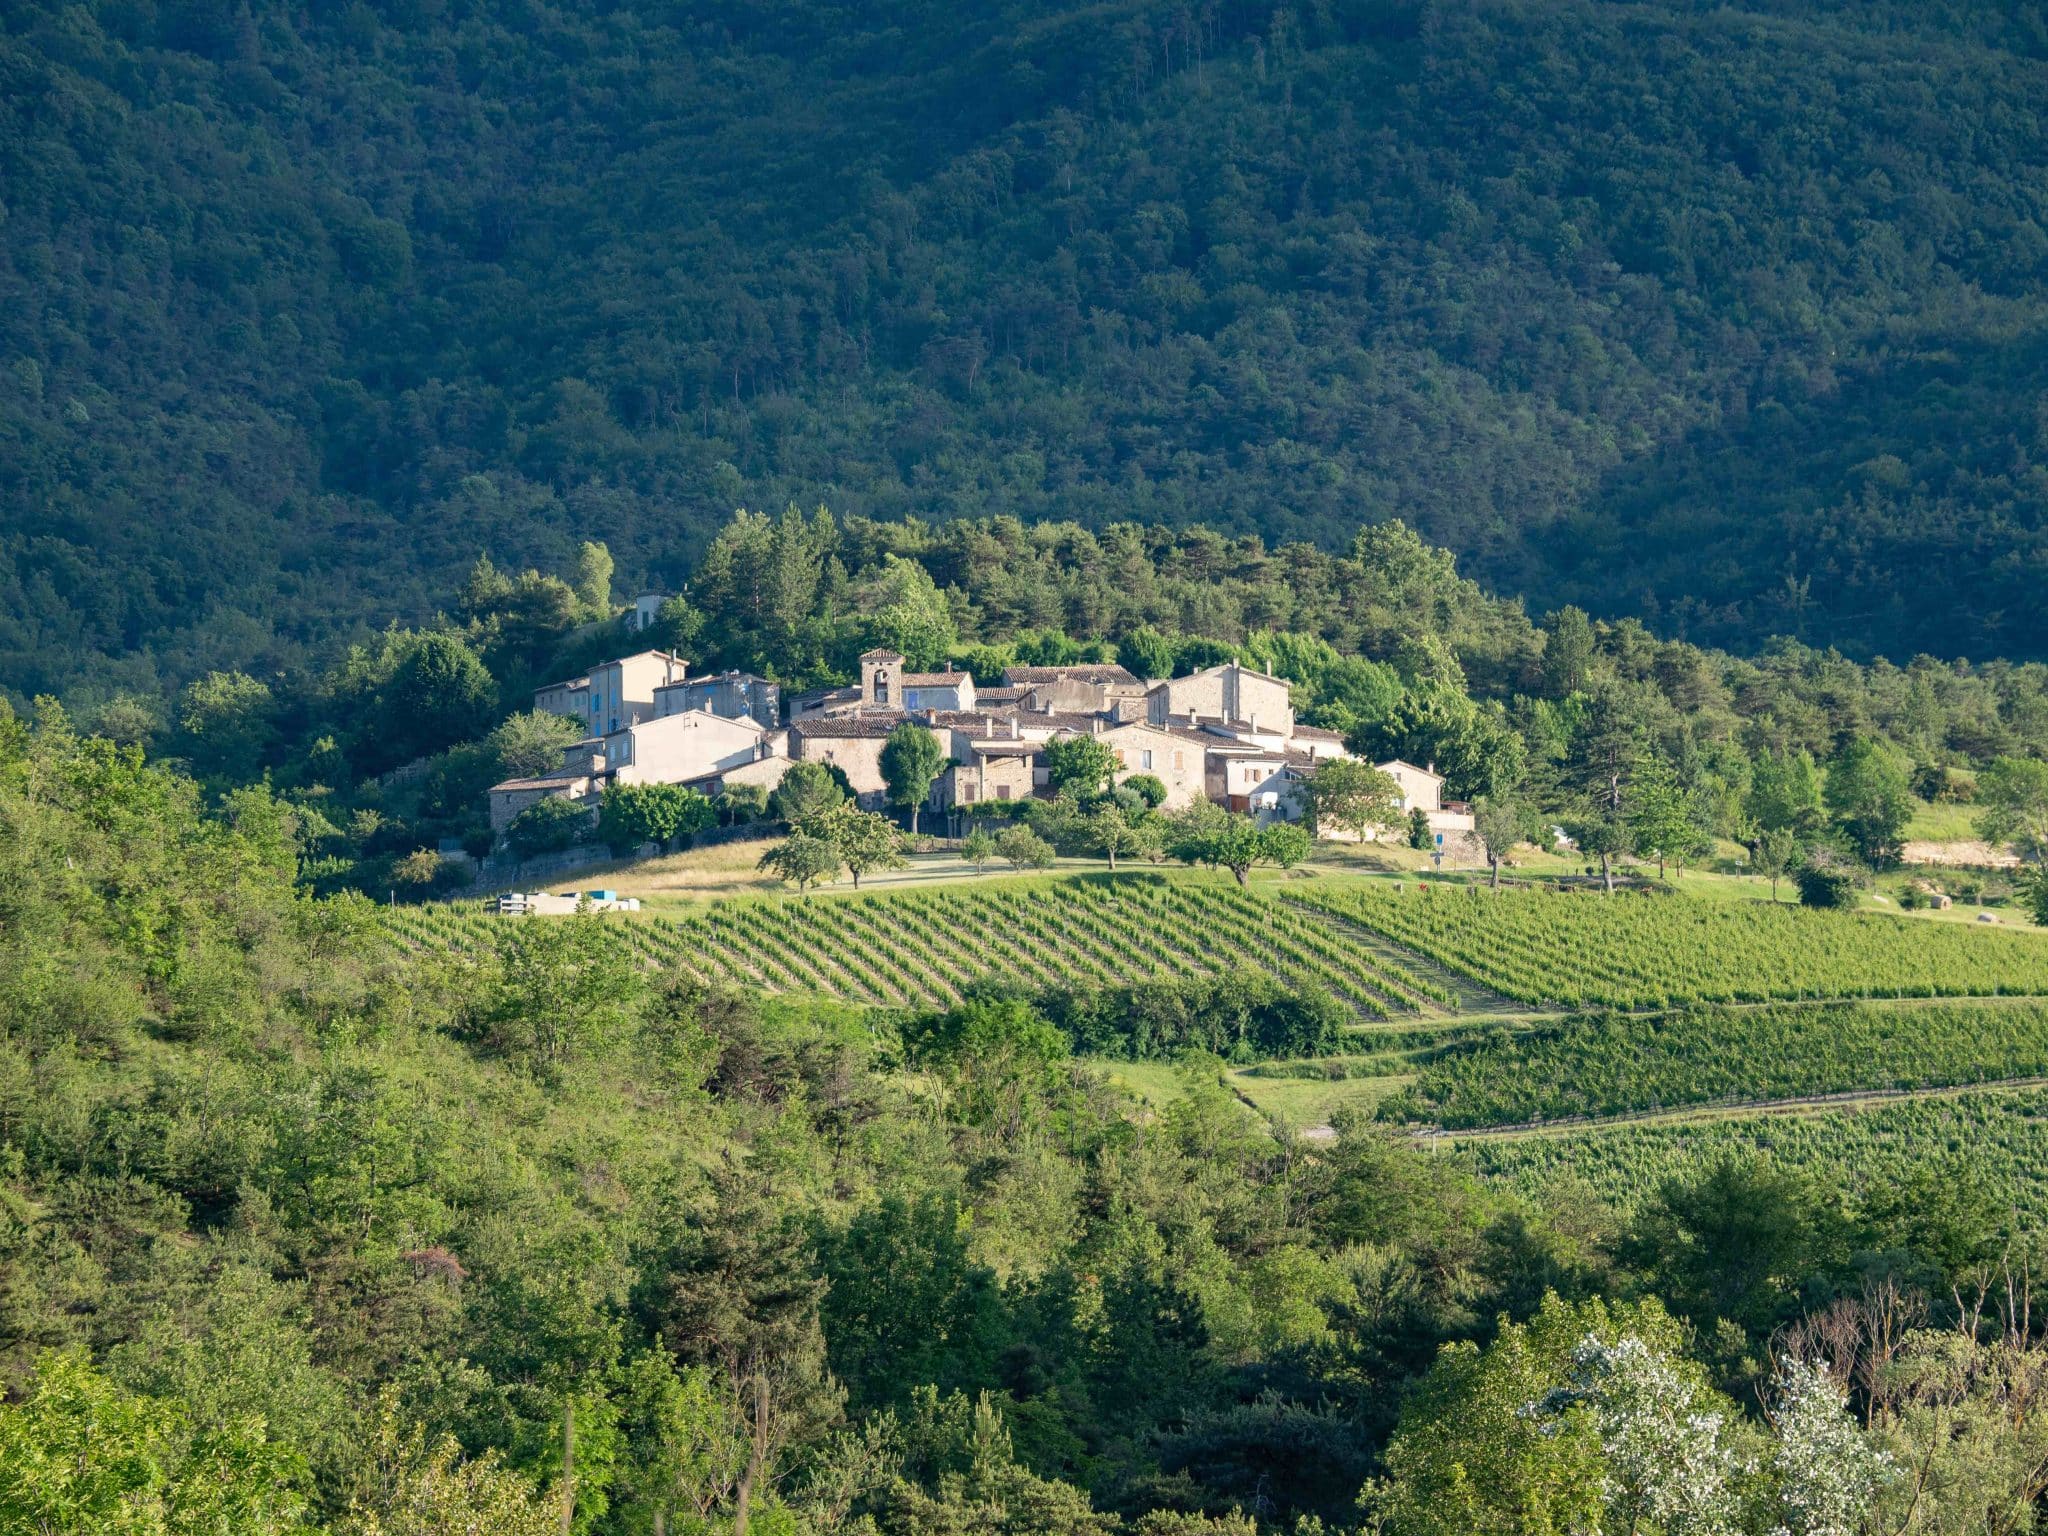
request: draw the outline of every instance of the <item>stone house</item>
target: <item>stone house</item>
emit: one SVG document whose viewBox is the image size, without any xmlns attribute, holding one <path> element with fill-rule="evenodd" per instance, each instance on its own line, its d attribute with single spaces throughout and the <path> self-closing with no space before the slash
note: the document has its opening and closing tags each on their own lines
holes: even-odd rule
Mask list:
<svg viewBox="0 0 2048 1536">
<path fill-rule="evenodd" d="M 1442 791 L 1445 780 L 1430 767 L 1419 767 L 1398 759 L 1374 765 L 1395 780 L 1400 792 L 1397 808 L 1404 814 L 1419 808 L 1429 814 L 1443 810 Z"/>
<path fill-rule="evenodd" d="M 753 674 L 732 670 L 723 673 L 686 677 L 655 689 L 657 717 L 703 710 L 730 719 L 751 718 L 767 730 L 775 730 L 782 724 L 780 685 Z"/>
<path fill-rule="evenodd" d="M 1113 777 L 1119 783 L 1132 776 L 1149 775 L 1160 780 L 1168 791 L 1162 809 L 1179 809 L 1207 795 L 1209 744 L 1196 732 L 1134 721 L 1103 725 L 1097 735 L 1117 756 L 1119 766 Z"/>
<path fill-rule="evenodd" d="M 492 786 L 489 792 L 489 823 L 493 834 L 501 834 L 521 812 L 544 799 L 563 798 L 586 800 L 597 792 L 597 783 L 588 772 L 578 769 L 565 769 L 549 775 L 503 781 Z"/>
<path fill-rule="evenodd" d="M 964 807 L 987 802 L 1023 801 L 1032 797 L 1045 782 L 1043 743 L 1006 735 L 977 738 L 969 728 L 953 729 L 953 760 L 934 784 L 933 801 L 935 808 Z"/>
<path fill-rule="evenodd" d="M 688 784 L 695 787 L 749 770 L 761 774 L 753 765 L 785 756 L 782 732 L 768 732 L 752 719 L 730 720 L 702 710 L 641 721 L 606 735 L 586 737 L 564 749 L 563 767 L 549 775 L 500 782 L 489 790 L 491 828 L 499 832 L 532 803 L 545 798 L 595 799 L 609 783 Z"/>
<path fill-rule="evenodd" d="M 931 711 L 950 712 L 973 712 L 977 707 L 976 689 L 971 673 L 955 669 L 950 666 L 940 673 L 905 673 L 901 675 L 902 707 L 908 713 Z"/>
<path fill-rule="evenodd" d="M 648 651 L 602 663 L 585 676 L 548 684 L 534 691 L 534 709 L 576 718 L 594 735 L 604 735 L 657 716 L 656 689 L 683 680 L 687 669 L 683 659 L 663 651 Z"/>
<path fill-rule="evenodd" d="M 1083 664 L 1066 666 L 1038 667 L 1016 666 L 1004 668 L 1004 687 L 1017 689 L 1021 706 L 1038 711 L 1089 713 L 1115 709 L 1118 700 L 1132 701 L 1131 715 L 1143 713 L 1136 705 L 1144 697 L 1147 684 L 1119 664 Z"/>
<path fill-rule="evenodd" d="M 845 773 L 861 809 L 881 809 L 886 803 L 886 783 L 880 770 L 880 756 L 889 733 L 907 717 L 899 713 L 883 715 L 816 716 L 793 720 L 787 731 L 789 755 L 796 761 L 816 761 L 836 766 Z"/>
<path fill-rule="evenodd" d="M 599 766 L 610 780 L 621 783 L 684 783 L 780 753 L 783 733 L 768 731 L 751 718 L 731 719 L 702 710 L 646 720 L 602 737 Z"/>
<path fill-rule="evenodd" d="M 1149 718 L 1158 725 L 1178 717 L 1192 717 L 1202 721 L 1241 722 L 1250 728 L 1276 730 L 1285 738 L 1296 730 L 1288 681 L 1229 662 L 1179 678 L 1154 683 L 1146 694 Z"/>
</svg>

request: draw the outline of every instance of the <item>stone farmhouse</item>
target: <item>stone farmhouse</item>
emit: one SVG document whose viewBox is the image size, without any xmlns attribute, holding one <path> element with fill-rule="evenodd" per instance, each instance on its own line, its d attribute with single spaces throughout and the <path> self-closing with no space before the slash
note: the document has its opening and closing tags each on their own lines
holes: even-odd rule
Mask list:
<svg viewBox="0 0 2048 1536">
<path fill-rule="evenodd" d="M 881 808 L 887 795 L 880 757 L 889 732 L 909 720 L 937 733 L 949 761 L 932 786 L 928 807 L 939 812 L 1047 795 L 1046 744 L 1063 735 L 1093 735 L 1115 753 L 1117 781 L 1148 774 L 1165 785 L 1168 810 L 1204 799 L 1263 818 L 1299 819 L 1306 805 L 1301 789 L 1320 761 L 1348 755 L 1338 734 L 1296 722 L 1287 680 L 1232 662 L 1166 681 L 1147 682 L 1117 664 L 1008 668 L 999 687 L 980 687 L 966 671 L 910 672 L 902 655 L 878 648 L 861 656 L 859 683 L 785 701 L 772 681 L 736 672 L 690 677 L 682 660 L 659 650 L 637 653 L 536 691 L 535 707 L 585 722 L 590 733 L 566 749 L 561 769 L 541 777 L 506 781 L 491 789 L 491 823 L 500 830 L 530 804 L 554 796 L 593 801 L 608 783 L 676 782 L 714 795 L 733 783 L 773 788 L 792 761 L 826 762 L 845 774 L 863 808 Z M 1396 762 L 1378 765 L 1401 785 L 1400 810 L 1422 809 L 1439 831 L 1470 831 L 1469 810 L 1442 802 L 1443 779 L 1429 768 Z"/>
</svg>

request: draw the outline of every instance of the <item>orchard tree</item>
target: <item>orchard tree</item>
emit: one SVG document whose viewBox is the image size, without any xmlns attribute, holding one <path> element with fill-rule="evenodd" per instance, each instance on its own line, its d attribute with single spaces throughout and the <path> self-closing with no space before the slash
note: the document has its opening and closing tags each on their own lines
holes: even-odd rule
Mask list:
<svg viewBox="0 0 2048 1536">
<path fill-rule="evenodd" d="M 2001 756 L 1978 778 L 1978 798 L 1983 807 L 1977 823 L 1981 837 L 1994 844 L 2009 844 L 2025 863 L 2048 869 L 2048 761 Z"/>
<path fill-rule="evenodd" d="M 1306 857 L 1312 845 L 1308 832 L 1296 823 L 1277 821 L 1262 827 L 1251 818 L 1202 801 L 1170 819 L 1165 844 L 1168 853 L 1185 863 L 1230 870 L 1240 887 L 1247 885 L 1251 869 L 1266 864 L 1288 869 Z"/>
<path fill-rule="evenodd" d="M 961 844 L 961 855 L 974 866 L 977 874 L 984 873 L 987 865 L 998 854 L 998 839 L 984 827 L 976 825 L 968 834 Z"/>
<path fill-rule="evenodd" d="M 1093 735 L 1064 735 L 1047 742 L 1044 751 L 1050 785 L 1055 793 L 1070 789 L 1083 800 L 1099 795 L 1119 765 L 1113 750 Z"/>
<path fill-rule="evenodd" d="M 820 881 L 836 879 L 842 865 L 839 847 L 831 836 L 816 834 L 799 829 L 761 855 L 755 867 L 774 874 L 783 881 L 795 885 L 801 894 Z"/>
<path fill-rule="evenodd" d="M 1082 823 L 1082 830 L 1089 843 L 1103 852 L 1112 871 L 1116 869 L 1119 855 L 1138 855 L 1154 844 L 1156 820 L 1141 820 L 1124 807 L 1113 803 L 1102 803 L 1087 814 Z"/>
<path fill-rule="evenodd" d="M 995 840 L 995 851 L 1018 872 L 1051 868 L 1055 859 L 1055 850 L 1052 844 L 1028 827 L 1013 826 L 1004 830 Z"/>
<path fill-rule="evenodd" d="M 943 770 L 948 758 L 936 733 L 914 722 L 905 721 L 890 732 L 880 753 L 880 768 L 886 784 L 887 800 L 891 805 L 908 810 L 910 831 L 915 837 L 919 810 L 930 794 L 932 784 Z"/>
<path fill-rule="evenodd" d="M 1321 762 L 1304 785 L 1311 825 L 1319 833 L 1326 828 L 1349 832 L 1363 842 L 1399 819 L 1400 786 L 1392 776 L 1358 759 L 1338 758 Z"/>
<path fill-rule="evenodd" d="M 843 807 L 826 820 L 825 833 L 836 847 L 840 864 L 847 869 L 857 890 L 863 875 L 876 870 L 898 868 L 905 864 L 897 831 L 882 814 Z"/>
</svg>

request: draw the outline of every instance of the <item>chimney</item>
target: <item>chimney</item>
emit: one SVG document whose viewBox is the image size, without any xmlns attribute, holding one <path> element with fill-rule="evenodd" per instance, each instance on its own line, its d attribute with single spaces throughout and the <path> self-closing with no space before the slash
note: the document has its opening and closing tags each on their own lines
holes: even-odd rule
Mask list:
<svg viewBox="0 0 2048 1536">
<path fill-rule="evenodd" d="M 944 670 L 949 676 L 955 672 L 955 664 L 950 658 L 946 663 Z"/>
<path fill-rule="evenodd" d="M 1258 723 L 1256 711 L 1250 714 L 1248 722 L 1251 730 L 1256 733 L 1258 729 Z"/>
<path fill-rule="evenodd" d="M 1010 738 L 1013 740 L 1021 739 L 1021 734 L 1020 723 L 1014 716 L 1009 720 L 1010 732 Z"/>
<path fill-rule="evenodd" d="M 1099 735 L 1102 730 L 1102 719 L 1098 716 L 1093 716 L 1090 720 L 1091 735 Z"/>
</svg>

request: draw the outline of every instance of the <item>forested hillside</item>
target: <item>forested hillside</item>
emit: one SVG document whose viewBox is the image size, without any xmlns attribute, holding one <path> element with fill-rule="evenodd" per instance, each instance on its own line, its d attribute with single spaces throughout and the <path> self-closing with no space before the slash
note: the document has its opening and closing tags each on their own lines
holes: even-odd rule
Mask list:
<svg viewBox="0 0 2048 1536">
<path fill-rule="evenodd" d="M 1162 520 L 1345 547 L 1359 523 L 1399 515 L 1490 587 L 1746 651 L 1775 631 L 1859 653 L 2042 657 L 2043 517 L 2048 29 L 2036 7 L 1928 3 L 1164 4 L 546 4 L 24 0 L 0 17 L 0 677 L 22 695 L 69 686 L 83 657 L 120 657 L 112 683 L 148 693 L 221 665 L 266 670 L 393 614 L 424 620 L 483 545 L 508 565 L 560 565 L 583 538 L 606 539 L 626 581 L 678 581 L 735 505 L 829 504 L 844 514 Z"/>
</svg>

